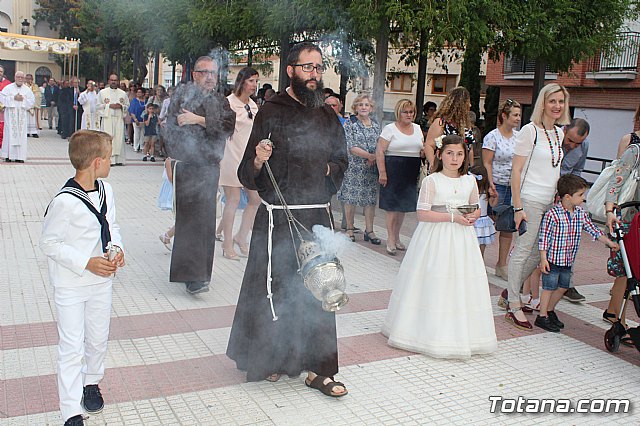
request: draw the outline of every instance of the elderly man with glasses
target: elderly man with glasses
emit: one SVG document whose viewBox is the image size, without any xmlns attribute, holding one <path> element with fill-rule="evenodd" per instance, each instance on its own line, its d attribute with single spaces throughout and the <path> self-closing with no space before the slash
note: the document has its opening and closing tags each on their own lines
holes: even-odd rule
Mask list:
<svg viewBox="0 0 640 426">
<path fill-rule="evenodd" d="M 196 60 L 192 74 L 193 81 L 178 87 L 172 97 L 168 109 L 165 131 L 165 143 L 167 154 L 172 160 L 176 212 L 175 233 L 170 270 L 170 282 L 184 282 L 189 295 L 208 291 L 212 272 L 215 240 L 216 196 L 219 181 L 220 165 L 224 153 L 226 141 L 233 133 L 235 124 L 235 113 L 231 110 L 228 100 L 216 91 L 218 80 L 218 63 L 212 57 L 202 56 Z"/>
</svg>

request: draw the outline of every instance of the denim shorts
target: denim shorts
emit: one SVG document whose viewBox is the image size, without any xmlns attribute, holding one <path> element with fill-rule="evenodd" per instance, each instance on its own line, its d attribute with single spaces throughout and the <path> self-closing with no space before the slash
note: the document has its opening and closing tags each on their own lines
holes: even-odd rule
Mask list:
<svg viewBox="0 0 640 426">
<path fill-rule="evenodd" d="M 512 196 L 511 195 L 511 189 L 510 185 L 495 184 L 496 189 L 498 196 L 498 201 L 497 205 L 511 205 Z M 493 216 L 493 211 L 491 207 L 492 206 L 488 206 L 488 214 Z"/>
<path fill-rule="evenodd" d="M 572 274 L 572 266 L 564 267 L 566 266 L 559 266 L 549 262 L 550 270 L 548 274 L 542 273 L 542 286 L 544 290 L 554 291 L 559 288 L 567 289 L 570 287 Z"/>
</svg>

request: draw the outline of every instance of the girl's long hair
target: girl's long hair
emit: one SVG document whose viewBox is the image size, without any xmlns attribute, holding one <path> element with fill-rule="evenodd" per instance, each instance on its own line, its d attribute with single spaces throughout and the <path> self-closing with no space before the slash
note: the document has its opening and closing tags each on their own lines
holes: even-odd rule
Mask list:
<svg viewBox="0 0 640 426">
<path fill-rule="evenodd" d="M 480 195 L 484 194 L 489 196 L 489 191 L 490 185 L 488 179 L 488 173 L 485 167 L 481 165 L 473 165 L 469 170 L 470 173 L 473 174 L 476 178 L 478 189 Z M 482 179 L 477 179 L 479 175 Z"/>
<path fill-rule="evenodd" d="M 469 129 L 473 126 L 469 120 L 468 114 L 470 109 L 470 95 L 467 89 L 463 87 L 456 87 L 446 96 L 433 116 L 432 121 L 442 118 L 448 122 L 456 126 L 460 133 L 464 133 L 464 129 Z"/>
</svg>

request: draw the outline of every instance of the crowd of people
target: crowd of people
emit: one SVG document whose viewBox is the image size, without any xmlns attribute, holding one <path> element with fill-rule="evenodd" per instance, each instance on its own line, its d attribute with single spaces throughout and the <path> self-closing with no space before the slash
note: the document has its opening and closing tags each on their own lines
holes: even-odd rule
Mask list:
<svg viewBox="0 0 640 426">
<path fill-rule="evenodd" d="M 613 322 L 618 316 L 625 279 L 620 269 L 617 243 L 595 226 L 582 206 L 588 185 L 581 176 L 588 150 L 589 123 L 569 116 L 569 92 L 557 83 L 548 84 L 540 92 L 529 123 L 521 127 L 522 106 L 506 98 L 498 108 L 498 126 L 481 140 L 470 112 L 470 93 L 461 86 L 450 91 L 439 105 L 427 102 L 419 118 L 415 103 L 405 98 L 395 104 L 395 120 L 383 127 L 374 117 L 376 104 L 368 93 L 357 94 L 351 106 L 352 114 L 343 116 L 343 98 L 323 86 L 323 56 L 319 46 L 305 42 L 293 46 L 286 61 L 290 87 L 278 94 L 270 86 L 258 90 L 258 71 L 246 66 L 238 74 L 232 91 L 226 97 L 218 92 L 219 62 L 207 56 L 196 59 L 190 82 L 169 90 L 122 86 L 116 75 L 111 75 L 105 89 L 91 82 L 81 91 L 75 79 L 56 93 L 56 81 L 50 82 L 43 92 L 50 127 L 57 113 L 60 136 L 70 136 L 69 154 L 76 173 L 49 205 L 40 245 L 48 258 L 60 331 L 59 380 L 60 406 L 67 425 L 82 425 L 82 412 L 99 412 L 105 404 L 98 386 L 103 374 L 109 324 L 108 315 L 78 315 L 85 310 L 104 312 L 111 303 L 111 275 L 124 264 L 124 252 L 115 215 L 113 190 L 96 179 L 108 176 L 110 166 L 124 164 L 124 147 L 128 142 L 136 152 L 144 151 L 142 160 L 155 161 L 155 154 L 166 157 L 159 207 L 174 210 L 176 224 L 159 238 L 172 251 L 169 281 L 183 284 L 191 295 L 209 291 L 216 239 L 222 242 L 222 259 L 248 257 L 226 353 L 251 381 L 277 381 L 284 374 L 294 377 L 306 371 L 305 385 L 334 398 L 348 394 L 347 386 L 334 378 L 339 371 L 335 313 L 324 309 L 303 284 L 290 214 L 304 229 L 319 225 L 334 229 L 331 201 L 335 195 L 343 207 L 344 233 L 356 242 L 355 210 L 364 209 L 364 242 L 382 244 L 373 227 L 376 205 L 386 212 L 387 255 L 405 251 L 382 330 L 390 345 L 440 358 L 464 358 L 493 352 L 498 348 L 483 250 L 498 236 L 498 259 L 494 273 L 508 283 L 499 303 L 508 309 L 505 319 L 520 330 L 534 329 L 524 313 L 538 311 L 534 325 L 554 333 L 565 327 L 554 309 L 572 286 L 572 268 L 577 255 L 582 229 L 611 248 L 610 268 L 616 276 L 612 300 L 602 318 Z M 621 166 L 611 180 L 605 206 L 610 233 L 615 224 L 622 224 L 615 210 L 621 185 L 638 169 L 639 132 L 621 140 Z M 5 138 L 17 105 L 23 114 L 38 103 L 21 72 L 15 82 L 0 92 L 5 110 Z M 493 210 L 505 205 L 513 206 L 515 228 L 521 231 L 513 247 L 513 233 L 494 229 Z M 405 214 L 414 211 L 419 223 L 407 247 L 399 238 Z M 226 199 L 219 225 L 215 222 L 218 186 Z M 234 219 L 244 196 L 241 224 L 234 234 Z M 59 223 L 72 220 L 82 223 L 73 233 Z M 580 301 L 582 296 L 574 289 L 570 301 Z M 83 374 L 83 356 L 92 374 Z M 12 160 L 14 143 L 5 155 Z M 85 332 L 90 345 L 81 344 Z"/>
</svg>

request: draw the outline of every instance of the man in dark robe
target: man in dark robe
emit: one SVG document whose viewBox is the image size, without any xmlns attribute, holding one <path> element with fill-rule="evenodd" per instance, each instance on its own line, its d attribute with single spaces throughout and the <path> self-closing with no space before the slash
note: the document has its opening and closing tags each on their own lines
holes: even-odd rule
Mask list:
<svg viewBox="0 0 640 426">
<path fill-rule="evenodd" d="M 64 140 L 71 136 L 74 132 L 80 128 L 83 111 L 81 106 L 77 101 L 82 90 L 79 87 L 77 77 L 72 77 L 70 81 L 70 86 L 64 88 L 60 90 L 58 107 L 59 117 L 58 126 L 61 131 L 61 136 Z"/>
<path fill-rule="evenodd" d="M 175 165 L 173 182 L 176 200 L 175 236 L 171 258 L 170 275 L 170 282 L 185 282 L 187 293 L 194 294 L 208 291 L 212 273 L 215 239 L 216 198 L 219 176 L 219 164 L 223 156 L 226 141 L 233 132 L 235 124 L 235 114 L 231 109 L 227 100 L 215 91 L 218 80 L 218 65 L 211 57 L 203 56 L 194 63 L 193 81 L 178 87 L 171 99 L 168 111 L 165 132 L 167 154 L 174 160 L 171 166 Z"/>
<path fill-rule="evenodd" d="M 336 114 L 324 104 L 321 79 L 324 69 L 320 48 L 310 43 L 301 43 L 293 47 L 288 59 L 287 73 L 293 82 L 286 92 L 270 98 L 257 114 L 244 156 L 237 175 L 244 186 L 257 191 L 264 202 L 259 208 L 254 224 L 248 261 L 233 322 L 227 355 L 236 362 L 238 368 L 247 371 L 247 381 L 277 380 L 282 373 L 294 377 L 307 370 L 306 384 L 332 396 L 344 396 L 347 392 L 345 386 L 332 378 L 338 371 L 337 337 L 334 312 L 324 312 L 320 304 L 304 286 L 302 278 L 297 272 L 296 251 L 284 211 L 276 209 L 272 210 L 273 220 L 271 266 L 271 293 L 268 297 L 268 265 L 269 213 L 265 204 L 281 205 L 264 165 L 267 159 L 287 204 L 298 207 L 291 212 L 309 230 L 316 224 L 331 227 L 330 209 L 325 208 L 340 186 L 348 164 L 345 137 Z M 259 142 L 267 137 L 272 141 L 272 147 Z"/>
</svg>

